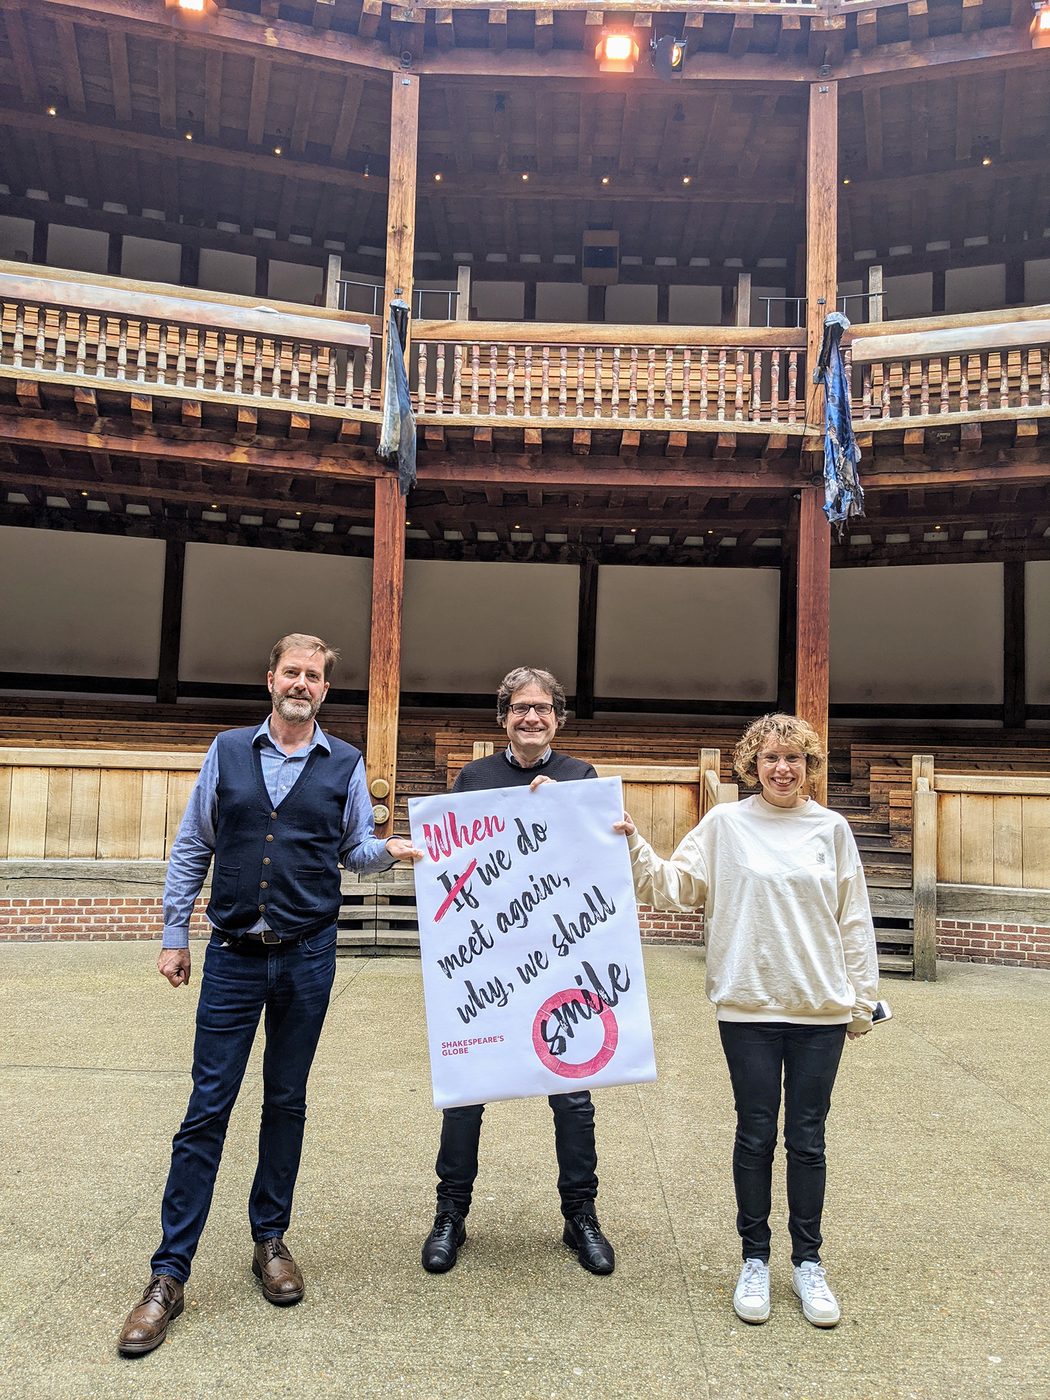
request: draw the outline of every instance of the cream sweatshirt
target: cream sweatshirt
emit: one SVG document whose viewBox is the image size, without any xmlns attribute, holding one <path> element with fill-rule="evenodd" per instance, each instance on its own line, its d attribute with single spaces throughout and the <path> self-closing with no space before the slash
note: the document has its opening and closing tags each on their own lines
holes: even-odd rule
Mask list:
<svg viewBox="0 0 1050 1400">
<path fill-rule="evenodd" d="M 860 856 L 846 820 L 809 798 L 797 808 L 781 809 L 756 794 L 736 803 L 718 804 L 682 841 L 670 859 L 661 859 L 638 833 L 628 839 L 637 899 L 660 908 L 687 911 L 704 907 L 707 950 L 706 991 L 721 1020 L 782 1021 L 797 1024 L 855 1024 L 854 1030 L 867 1029 L 877 995 L 878 972 L 874 932 Z"/>
</svg>

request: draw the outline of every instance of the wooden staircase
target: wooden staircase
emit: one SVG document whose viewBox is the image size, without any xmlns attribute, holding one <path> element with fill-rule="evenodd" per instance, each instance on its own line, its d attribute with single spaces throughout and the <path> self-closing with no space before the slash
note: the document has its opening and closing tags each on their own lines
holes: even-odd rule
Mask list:
<svg viewBox="0 0 1050 1400">
<path fill-rule="evenodd" d="M 833 773 L 829 775 L 828 805 L 846 818 L 855 836 L 864 868 L 875 927 L 880 972 L 913 976 L 914 906 L 912 883 L 912 858 L 910 804 L 905 808 L 898 801 L 892 808 L 877 788 L 873 799 L 869 781 Z"/>
</svg>

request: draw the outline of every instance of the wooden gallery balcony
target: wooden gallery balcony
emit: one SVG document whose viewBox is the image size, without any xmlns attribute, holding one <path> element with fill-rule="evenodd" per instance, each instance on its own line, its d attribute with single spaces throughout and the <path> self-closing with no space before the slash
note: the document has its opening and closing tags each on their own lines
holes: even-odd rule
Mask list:
<svg viewBox="0 0 1050 1400">
<path fill-rule="evenodd" d="M 0 399 L 27 414 L 129 417 L 135 423 L 218 430 L 221 436 L 282 438 L 374 447 L 381 418 L 381 325 L 377 318 L 205 292 L 186 291 L 7 263 L 0 266 Z M 594 451 L 745 459 L 821 450 L 810 379 L 803 330 L 416 320 L 409 353 L 410 379 L 423 448 L 497 450 Z M 916 458 L 936 444 L 954 451 L 980 448 L 983 432 L 1000 445 L 1032 446 L 1050 431 L 1050 305 L 856 327 L 846 346 L 856 431 L 873 456 Z"/>
</svg>

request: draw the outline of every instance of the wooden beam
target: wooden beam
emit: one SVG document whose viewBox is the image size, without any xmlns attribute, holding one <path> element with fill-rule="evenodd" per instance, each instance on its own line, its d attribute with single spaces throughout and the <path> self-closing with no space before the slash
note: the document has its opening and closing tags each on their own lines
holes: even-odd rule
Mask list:
<svg viewBox="0 0 1050 1400">
<path fill-rule="evenodd" d="M 813 726 L 826 749 L 828 740 L 830 588 L 830 531 L 821 506 L 822 487 L 804 487 L 801 493 L 797 552 L 796 653 L 795 712 Z M 827 770 L 811 784 L 811 794 L 822 803 L 827 801 Z"/>
<path fill-rule="evenodd" d="M 415 75 L 398 72 L 392 77 L 390 164 L 388 195 L 386 269 L 382 312 L 384 332 L 384 367 L 389 306 L 399 296 L 410 308 L 412 303 L 415 232 L 415 194 L 418 138 L 419 80 Z"/>
<path fill-rule="evenodd" d="M 390 814 L 385 822 L 376 821 L 377 835 L 388 836 L 393 832 L 392 818 L 397 772 L 397 749 L 400 689 L 402 623 L 404 598 L 405 506 L 396 474 L 385 473 L 375 481 L 374 544 L 366 752 L 369 789 L 374 800 L 387 808 Z"/>
<path fill-rule="evenodd" d="M 807 425 L 822 428 L 822 410 L 821 394 L 812 392 L 811 375 L 819 357 L 825 316 L 835 310 L 837 285 L 838 117 L 838 87 L 835 81 L 820 81 L 810 85 L 807 146 L 806 255 L 806 371 Z"/>
<path fill-rule="evenodd" d="M 1026 692 L 1026 626 L 1025 561 L 1006 561 L 1003 565 L 1003 725 L 1008 728 L 1025 727 L 1027 715 Z"/>
<path fill-rule="evenodd" d="M 165 548 L 162 611 L 157 686 L 157 702 L 163 704 L 174 704 L 178 698 L 178 682 L 179 676 L 185 559 L 185 543 L 168 539 Z"/>
<path fill-rule="evenodd" d="M 589 555 L 580 563 L 575 701 L 575 719 L 592 719 L 594 715 L 596 649 L 599 567 L 597 559 Z"/>
</svg>

